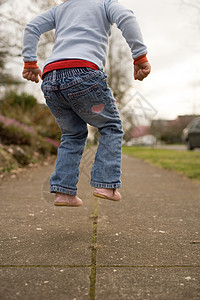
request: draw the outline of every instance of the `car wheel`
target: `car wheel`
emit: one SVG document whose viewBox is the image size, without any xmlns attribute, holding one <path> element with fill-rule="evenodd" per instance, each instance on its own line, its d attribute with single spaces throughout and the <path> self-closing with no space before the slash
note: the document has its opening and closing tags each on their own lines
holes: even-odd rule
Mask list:
<svg viewBox="0 0 200 300">
<path fill-rule="evenodd" d="M 194 150 L 194 147 L 192 147 L 191 143 L 188 139 L 187 144 L 187 150 L 191 150 L 189 151 Z"/>
</svg>

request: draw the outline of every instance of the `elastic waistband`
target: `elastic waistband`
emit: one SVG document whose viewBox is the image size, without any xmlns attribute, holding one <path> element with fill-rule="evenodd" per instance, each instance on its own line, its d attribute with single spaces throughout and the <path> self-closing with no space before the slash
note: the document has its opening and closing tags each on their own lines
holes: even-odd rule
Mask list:
<svg viewBox="0 0 200 300">
<path fill-rule="evenodd" d="M 64 59 L 66 60 L 61 60 L 52 62 L 48 64 L 44 67 L 43 74 L 44 77 L 44 74 L 54 70 L 57 70 L 69 68 L 69 69 L 74 68 L 90 68 L 94 70 L 99 70 L 99 68 L 97 65 L 90 61 L 79 59 Z"/>
<path fill-rule="evenodd" d="M 51 80 L 53 81 L 58 80 L 63 77 L 67 77 L 77 75 L 81 73 L 95 72 L 96 71 L 90 68 L 85 67 L 81 68 L 81 67 L 79 68 L 70 68 L 54 70 L 46 73 L 43 75 L 43 79 L 47 80 Z"/>
</svg>

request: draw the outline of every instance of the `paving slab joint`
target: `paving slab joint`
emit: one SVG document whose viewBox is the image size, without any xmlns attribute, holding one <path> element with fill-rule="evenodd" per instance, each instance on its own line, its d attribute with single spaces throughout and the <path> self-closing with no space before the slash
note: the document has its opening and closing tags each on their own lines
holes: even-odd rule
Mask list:
<svg viewBox="0 0 200 300">
<path fill-rule="evenodd" d="M 91 251 L 91 264 L 90 283 L 90 287 L 89 298 L 90 300 L 94 300 L 95 298 L 95 294 L 96 276 L 96 264 L 97 246 L 97 234 L 98 216 L 98 201 L 99 200 L 95 199 L 94 206 L 94 212 L 92 216 L 93 222 L 93 228 L 92 243 L 90 247 Z"/>
</svg>

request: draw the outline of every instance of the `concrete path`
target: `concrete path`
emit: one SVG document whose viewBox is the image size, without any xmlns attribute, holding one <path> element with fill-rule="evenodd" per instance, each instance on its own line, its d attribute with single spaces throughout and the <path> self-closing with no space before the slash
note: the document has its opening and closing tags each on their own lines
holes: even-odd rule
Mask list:
<svg viewBox="0 0 200 300">
<path fill-rule="evenodd" d="M 138 300 L 200 300 L 200 294 L 200 215 L 200 186 L 172 172 L 151 166 L 137 159 L 123 156 L 123 186 L 121 190 L 124 199 L 119 203 L 102 199 L 97 201 L 92 195 L 92 190 L 89 184 L 89 170 L 92 164 L 93 150 L 89 148 L 85 153 L 82 161 L 79 186 L 79 195 L 84 201 L 84 206 L 80 208 L 64 208 L 52 206 L 53 198 L 48 192 L 49 176 L 53 169 L 53 164 L 25 170 L 15 178 L 6 179 L 1 184 L 0 190 L 1 208 L 1 232 L 0 245 L 1 249 L 0 276 L 0 299 L 7 300 L 76 300 L 88 299 L 105 300 L 129 299 Z"/>
</svg>

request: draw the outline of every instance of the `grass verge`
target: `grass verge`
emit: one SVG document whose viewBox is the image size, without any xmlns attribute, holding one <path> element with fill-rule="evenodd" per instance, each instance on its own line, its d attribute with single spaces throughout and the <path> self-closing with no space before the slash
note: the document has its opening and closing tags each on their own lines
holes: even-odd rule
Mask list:
<svg viewBox="0 0 200 300">
<path fill-rule="evenodd" d="M 145 147 L 140 147 L 132 146 L 130 147 L 124 146 L 122 151 L 124 155 L 125 154 L 133 156 L 148 162 L 154 165 L 162 167 L 169 170 L 173 170 L 189 178 L 199 180 L 200 182 L 200 152 L 196 151 L 185 151 L 160 149 Z"/>
</svg>

